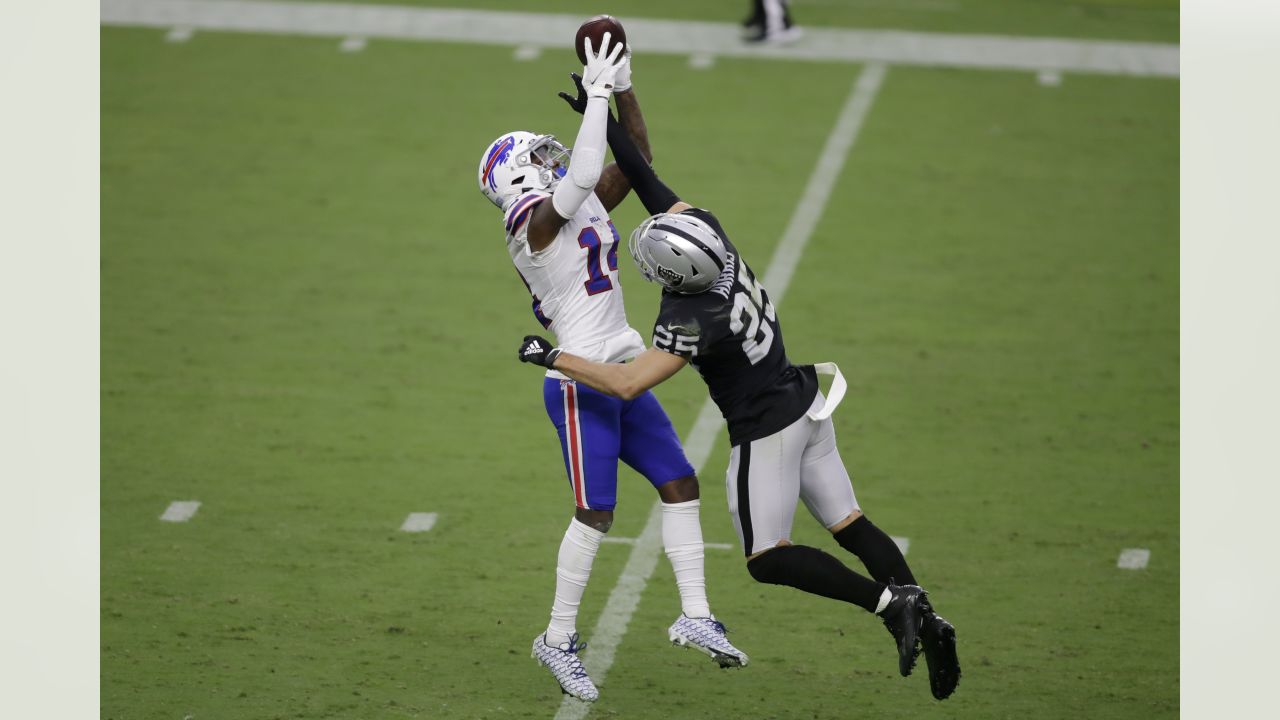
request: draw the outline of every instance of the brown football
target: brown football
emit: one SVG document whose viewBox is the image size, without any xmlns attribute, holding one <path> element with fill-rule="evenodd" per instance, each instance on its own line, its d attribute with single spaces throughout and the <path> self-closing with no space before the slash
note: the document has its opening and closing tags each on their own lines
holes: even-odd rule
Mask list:
<svg viewBox="0 0 1280 720">
<path fill-rule="evenodd" d="M 615 18 L 606 14 L 602 14 L 589 19 L 580 26 L 575 36 L 575 48 L 579 59 L 585 66 L 586 58 L 584 40 L 590 36 L 593 50 L 598 55 L 601 51 L 601 45 L 604 33 L 611 32 L 610 47 L 619 42 L 626 43 L 626 35 L 621 23 Z"/>
</svg>

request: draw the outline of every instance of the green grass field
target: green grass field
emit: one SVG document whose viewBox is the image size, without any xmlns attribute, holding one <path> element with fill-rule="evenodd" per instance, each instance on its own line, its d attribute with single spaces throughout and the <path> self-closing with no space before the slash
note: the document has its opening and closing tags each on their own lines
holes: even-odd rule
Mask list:
<svg viewBox="0 0 1280 720">
<path fill-rule="evenodd" d="M 514 361 L 520 336 L 539 329 L 502 245 L 500 216 L 475 188 L 475 161 L 492 138 L 518 126 L 574 138 L 578 120 L 555 96 L 574 64 L 568 48 L 517 64 L 506 49 L 458 44 L 373 41 L 363 53 L 338 53 L 336 39 L 199 33 L 188 44 L 167 44 L 160 30 L 102 29 L 102 319 L 101 714 L 108 718 L 549 718 L 562 694 L 527 652 L 550 607 L 556 548 L 572 509 L 558 446 L 542 408 L 540 372 Z M 753 664 L 723 673 L 703 656 L 669 647 L 664 630 L 680 609 L 666 558 L 646 588 L 591 717 L 882 718 L 1169 718 L 1178 716 L 1178 80 L 1074 75 L 1045 88 L 1029 73 L 891 67 L 779 310 L 794 360 L 840 362 L 851 388 L 835 422 L 861 505 L 881 527 L 912 540 L 908 560 L 960 634 L 964 679 L 952 700 L 934 702 L 923 673 L 900 679 L 888 634 L 862 610 L 751 581 L 737 551 L 707 550 L 709 597 Z M 860 66 L 721 59 L 708 71 L 689 71 L 685 57 L 636 55 L 636 82 L 662 175 L 686 199 L 715 210 L 757 272 L 764 271 Z M 1093 3 L 1097 37 L 1176 40 L 1176 23 L 1135 26 L 1139 8 L 1169 9 L 1170 3 Z M 722 432 L 702 474 L 705 539 L 737 544 L 723 498 L 727 440 Z M 578 624 L 588 634 L 627 560 L 628 546 L 602 546 Z M 624 470 L 613 536 L 638 536 L 655 495 L 641 478 Z M 686 371 L 657 391 L 682 436 L 706 398 L 703 384 Z M 647 335 L 659 298 L 624 257 L 629 319 Z M 795 539 L 843 554 L 800 508 Z M 157 520 L 171 500 L 204 503 L 188 524 Z M 1118 570 L 1117 553 L 1133 546 L 1152 550 L 1146 570 Z M 662 4 L 648 15 L 707 19 L 700 3 Z M 397 532 L 412 511 L 440 513 L 431 533 Z M 1047 28 L 1061 8 L 1021 2 L 1019 13 Z M 631 198 L 613 216 L 624 234 L 645 215 Z M 624 18 L 637 1 L 609 8 Z"/>
</svg>

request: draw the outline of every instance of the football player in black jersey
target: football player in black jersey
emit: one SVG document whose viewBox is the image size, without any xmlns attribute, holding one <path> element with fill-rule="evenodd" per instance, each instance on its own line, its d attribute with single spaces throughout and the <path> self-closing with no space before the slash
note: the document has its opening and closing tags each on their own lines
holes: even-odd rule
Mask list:
<svg viewBox="0 0 1280 720">
<path fill-rule="evenodd" d="M 935 612 L 896 544 L 861 512 L 837 448 L 830 415 L 844 390 L 834 388 L 830 400 L 820 393 L 815 365 L 794 366 L 786 356 L 778 315 L 768 296 L 713 214 L 684 202 L 659 179 L 619 124 L 610 117 L 607 140 L 618 164 L 651 215 L 631 235 L 629 248 L 644 277 L 664 286 L 652 346 L 628 364 L 595 363 L 561 351 L 539 336 L 526 336 L 518 359 L 555 369 L 598 390 L 626 399 L 646 392 L 690 363 L 697 369 L 726 420 L 732 448 L 726 486 L 730 510 L 744 548 L 749 572 L 758 582 L 784 585 L 853 604 L 879 616 L 896 640 L 901 675 L 909 676 L 923 643 L 933 695 L 940 700 L 952 695 L 960 676 L 953 626 Z M 789 542 L 792 520 L 799 499 L 841 546 L 861 559 L 872 577 L 862 576 L 822 550 Z M 586 102 L 579 83 L 579 98 L 560 94 L 579 113 Z M 833 364 L 822 366 L 842 383 Z"/>
</svg>

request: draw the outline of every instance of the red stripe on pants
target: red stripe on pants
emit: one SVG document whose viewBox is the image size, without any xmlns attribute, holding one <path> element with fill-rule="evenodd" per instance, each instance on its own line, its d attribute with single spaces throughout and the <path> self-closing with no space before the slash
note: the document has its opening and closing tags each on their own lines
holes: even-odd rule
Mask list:
<svg viewBox="0 0 1280 720">
<path fill-rule="evenodd" d="M 576 387 L 571 384 L 564 384 L 567 399 L 566 420 L 568 432 L 571 477 L 576 503 L 579 508 L 589 509 L 585 497 L 585 484 L 581 462 L 581 442 L 576 403 Z"/>
</svg>

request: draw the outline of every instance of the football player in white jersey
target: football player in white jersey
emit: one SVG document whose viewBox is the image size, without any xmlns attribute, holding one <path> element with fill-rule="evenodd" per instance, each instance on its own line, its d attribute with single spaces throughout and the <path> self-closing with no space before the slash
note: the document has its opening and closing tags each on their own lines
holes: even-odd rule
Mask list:
<svg viewBox="0 0 1280 720">
<path fill-rule="evenodd" d="M 894 541 L 863 514 L 838 450 L 831 415 L 844 392 L 844 382 L 834 364 L 794 365 L 786 354 L 779 316 L 766 291 L 713 214 L 682 201 L 656 174 L 618 124 L 610 121 L 606 135 L 618 165 L 651 215 L 630 235 L 630 251 L 645 278 L 664 286 L 652 347 L 627 365 L 603 364 L 535 336 L 527 336 L 519 351 L 520 360 L 563 372 L 580 383 L 623 399 L 647 392 L 689 364 L 696 368 L 727 422 L 731 448 L 725 491 L 751 576 L 760 583 L 783 585 L 855 605 L 879 617 L 896 641 L 899 674 L 909 676 L 923 644 L 933 695 L 941 701 L 954 693 L 960 678 L 954 626 L 937 614 Z M 839 544 L 862 561 L 872 578 L 861 575 L 818 548 L 791 543 L 792 518 L 800 500 Z M 835 375 L 830 399 L 819 392 L 818 373 Z M 582 91 L 569 105 L 582 111 Z"/>
<path fill-rule="evenodd" d="M 571 152 L 551 136 L 520 131 L 508 133 L 492 142 L 481 157 L 478 173 L 479 188 L 503 213 L 508 254 L 533 298 L 533 312 L 541 324 L 556 335 L 557 343 L 583 357 L 606 363 L 624 363 L 645 350 L 643 338 L 627 324 L 617 270 L 618 235 L 608 214 L 631 189 L 617 165 L 604 166 L 609 98 L 614 96 L 622 120 L 641 148 L 648 152 L 647 133 L 630 83 L 630 52 L 604 34 L 598 55 L 587 40 L 587 62 L 580 81 L 585 95 L 582 124 Z M 533 657 L 550 670 L 565 693 L 593 702 L 599 693 L 582 666 L 576 616 L 599 544 L 611 525 L 616 502 L 617 464 L 621 459 L 654 484 L 662 503 L 662 540 L 676 577 L 683 612 L 667 632 L 672 643 L 702 650 L 724 667 L 746 666 L 749 658 L 726 640 L 724 626 L 711 614 L 706 595 L 697 478 L 665 413 L 651 392 L 624 401 L 580 384 L 551 369 L 544 380 L 544 399 L 549 417 L 557 430 L 576 509 L 559 549 L 556 588 L 549 626 L 533 642 Z"/>
</svg>

